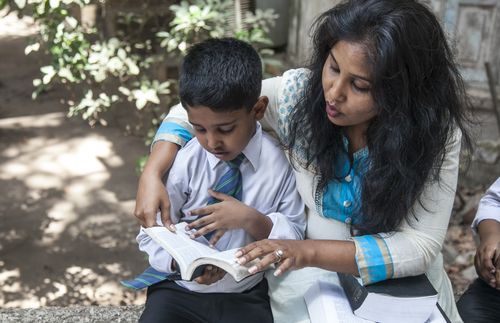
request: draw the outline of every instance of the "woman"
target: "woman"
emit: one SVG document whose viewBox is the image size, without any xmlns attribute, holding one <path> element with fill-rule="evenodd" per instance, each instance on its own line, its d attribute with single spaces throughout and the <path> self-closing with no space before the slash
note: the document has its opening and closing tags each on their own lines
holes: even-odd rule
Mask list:
<svg viewBox="0 0 500 323">
<path fill-rule="evenodd" d="M 263 81 L 262 93 L 271 99 L 262 126 L 276 133 L 283 143 L 294 166 L 298 189 L 307 207 L 307 241 L 265 240 L 245 246 L 237 255 L 242 263 L 261 256 L 260 264 L 251 270 L 258 271 L 279 260 L 277 270 L 268 277 L 273 313 L 277 322 L 295 322 L 308 319 L 302 296 L 310 284 L 319 278 L 334 279 L 334 271 L 359 275 L 365 284 L 392 278 L 417 275 L 425 272 L 439 294 L 439 303 L 453 322 L 461 321 L 455 306 L 450 282 L 443 268 L 441 249 L 445 237 L 456 188 L 461 137 L 468 144 L 465 111 L 467 104 L 463 83 L 440 25 L 429 9 L 413 0 L 353 0 L 344 2 L 321 15 L 315 23 L 311 64 L 308 68 L 287 71 L 282 76 Z M 168 224 L 168 201 L 160 178 L 167 170 L 176 150 L 174 144 L 156 143 L 140 181 L 135 215 L 146 225 L 152 224 L 159 204 L 164 222 Z M 160 128 L 156 139 L 182 144 L 189 136 L 190 126 L 171 114 Z"/>
</svg>

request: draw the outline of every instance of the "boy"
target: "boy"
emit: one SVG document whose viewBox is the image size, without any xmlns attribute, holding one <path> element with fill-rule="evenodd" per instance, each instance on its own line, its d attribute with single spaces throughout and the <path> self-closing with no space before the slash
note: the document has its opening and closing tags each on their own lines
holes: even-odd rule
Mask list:
<svg viewBox="0 0 500 323">
<path fill-rule="evenodd" d="M 210 242 L 220 251 L 244 246 L 253 241 L 267 238 L 302 239 L 305 227 L 304 207 L 296 190 L 294 176 L 288 163 L 277 142 L 263 132 L 258 121 L 263 117 L 268 101 L 267 97 L 260 97 L 262 75 L 260 57 L 250 45 L 234 39 L 211 39 L 191 47 L 183 62 L 179 84 L 181 102 L 194 129 L 196 140 L 192 140 L 181 149 L 170 171 L 166 185 L 170 198 L 170 214 L 173 223 L 190 220 L 189 228 L 198 229 L 193 238 L 213 232 Z M 273 322 L 267 292 L 267 283 L 260 272 L 238 283 L 229 275 L 214 267 L 207 267 L 202 275 L 191 282 L 165 280 L 149 287 L 145 309 L 140 319 L 146 322 Z M 175 273 L 175 263 L 170 255 L 141 230 L 137 238 L 140 250 L 148 253 L 150 265 L 159 272 Z M 156 222 L 162 224 L 159 214 Z"/>
<path fill-rule="evenodd" d="M 478 235 L 479 241 L 479 245 L 476 252 L 474 264 L 479 277 L 474 281 L 471 284 L 458 301 L 457 305 L 460 315 L 465 322 L 500 322 L 500 178 L 498 178 L 487 191 L 480 201 L 476 215 L 471 226 L 474 233 Z"/>
</svg>

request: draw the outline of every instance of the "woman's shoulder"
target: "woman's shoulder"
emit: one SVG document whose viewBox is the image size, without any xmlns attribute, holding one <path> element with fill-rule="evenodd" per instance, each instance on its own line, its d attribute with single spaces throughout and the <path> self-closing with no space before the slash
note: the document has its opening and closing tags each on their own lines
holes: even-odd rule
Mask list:
<svg viewBox="0 0 500 323">
<path fill-rule="evenodd" d="M 282 85 L 283 89 L 288 90 L 298 90 L 303 88 L 306 84 L 309 78 L 311 73 L 309 69 L 303 68 L 299 68 L 295 69 L 291 69 L 284 72 L 282 76 Z"/>
</svg>

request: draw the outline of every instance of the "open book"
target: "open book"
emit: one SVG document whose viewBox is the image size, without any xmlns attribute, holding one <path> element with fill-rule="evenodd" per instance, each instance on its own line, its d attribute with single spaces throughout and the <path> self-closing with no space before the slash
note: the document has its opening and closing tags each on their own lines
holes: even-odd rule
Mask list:
<svg viewBox="0 0 500 323">
<path fill-rule="evenodd" d="M 194 240 L 189 237 L 192 231 L 185 231 L 186 222 L 177 223 L 175 234 L 164 227 L 157 226 L 143 229 L 151 238 L 171 255 L 176 260 L 181 276 L 182 280 L 191 280 L 201 275 L 206 265 L 212 265 L 220 268 L 224 270 L 234 278 L 238 282 L 251 275 L 247 270 L 257 263 L 257 259 L 244 265 L 238 264 L 234 255 L 239 248 L 222 251 L 210 247 L 208 242 L 203 236 Z"/>
<path fill-rule="evenodd" d="M 350 305 L 348 297 L 339 283 L 322 281 L 318 281 L 309 288 L 304 297 L 309 313 L 311 323 L 367 323 L 376 322 L 373 320 L 368 320 L 355 315 Z M 440 308 L 438 304 L 434 304 L 430 309 L 430 313 L 423 319 L 419 320 L 411 317 L 411 314 L 401 316 L 394 313 L 393 309 L 387 306 L 380 305 L 380 309 L 385 311 L 385 314 L 376 321 L 379 322 L 399 322 L 440 323 L 446 323 L 450 322 Z"/>
</svg>

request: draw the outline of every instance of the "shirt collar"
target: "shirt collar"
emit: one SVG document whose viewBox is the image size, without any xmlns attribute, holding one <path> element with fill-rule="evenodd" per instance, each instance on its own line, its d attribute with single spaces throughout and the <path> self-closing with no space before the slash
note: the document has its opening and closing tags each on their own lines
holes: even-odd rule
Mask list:
<svg viewBox="0 0 500 323">
<path fill-rule="evenodd" d="M 360 160 L 368 157 L 368 147 L 366 146 L 362 148 L 353 153 L 353 161 L 358 161 Z M 349 141 L 347 137 L 348 136 L 343 135 L 342 137 L 343 143 L 344 148 L 346 152 L 349 151 Z"/>
<path fill-rule="evenodd" d="M 262 128 L 259 122 L 256 122 L 256 129 L 255 133 L 252 137 L 247 145 L 242 152 L 246 158 L 252 166 L 255 171 L 259 166 L 260 157 L 262 145 Z M 212 154 L 206 151 L 205 151 L 209 165 L 213 170 L 219 163 L 223 162 Z M 242 162 L 245 163 L 245 160 Z"/>
</svg>

